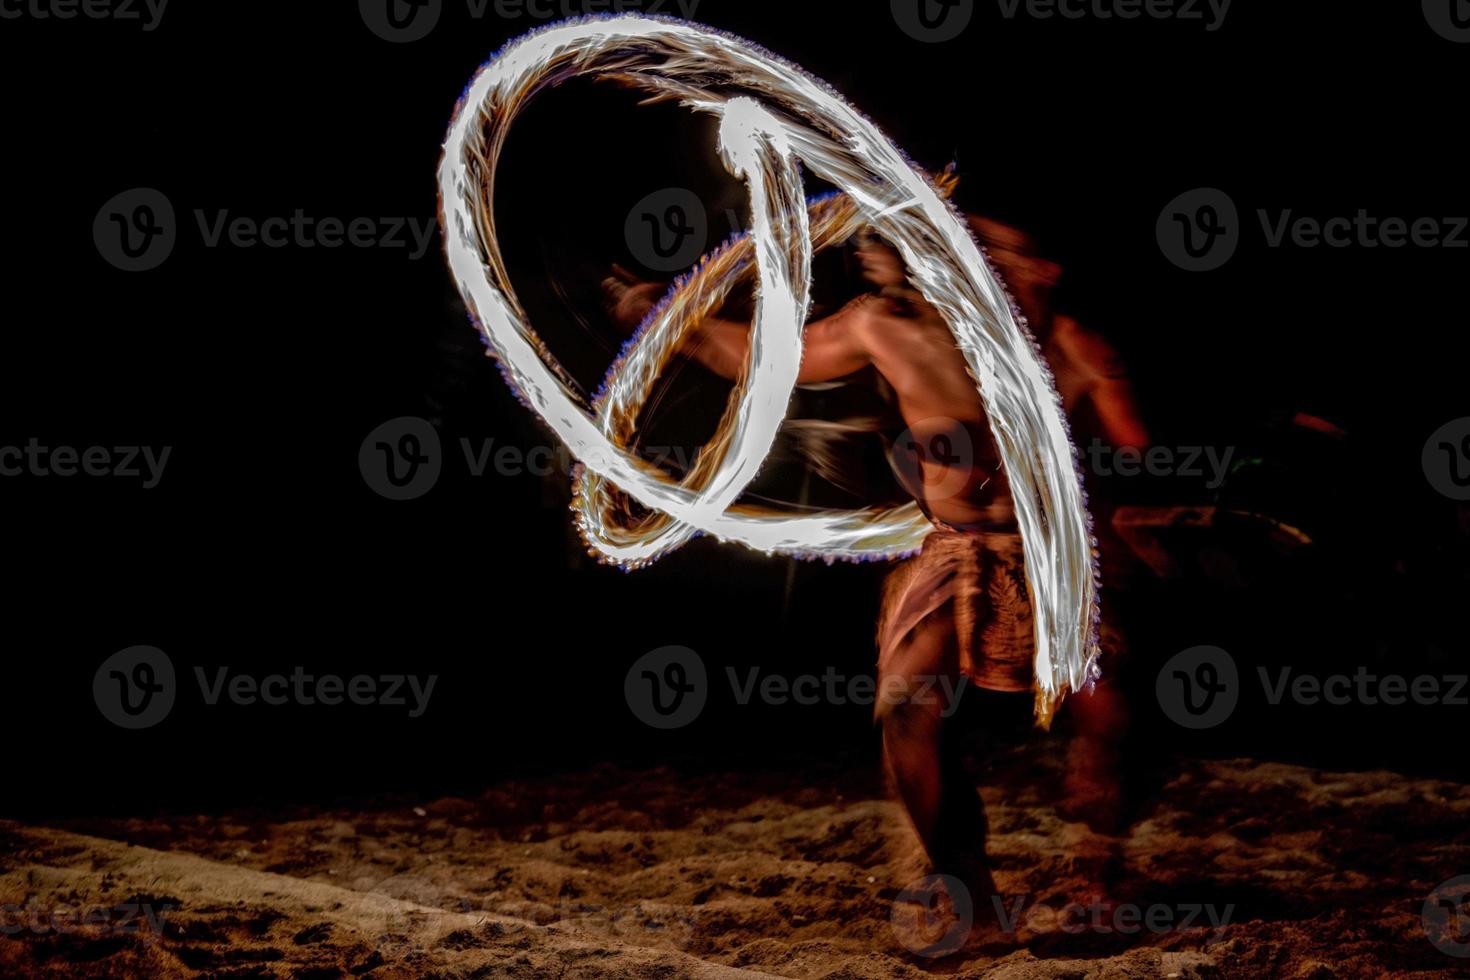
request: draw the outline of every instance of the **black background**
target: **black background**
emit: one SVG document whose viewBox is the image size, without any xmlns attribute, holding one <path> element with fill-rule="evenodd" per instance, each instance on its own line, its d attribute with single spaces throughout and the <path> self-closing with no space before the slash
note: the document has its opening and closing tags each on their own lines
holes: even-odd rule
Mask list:
<svg viewBox="0 0 1470 980">
<path fill-rule="evenodd" d="M 6 200 L 0 444 L 173 446 L 158 488 L 112 479 L 2 478 L 8 808 L 17 812 L 205 805 L 391 791 L 455 792 L 528 767 L 574 768 L 608 757 L 767 761 L 873 751 L 866 707 L 736 707 L 722 679 L 725 665 L 802 673 L 870 671 L 880 566 L 801 566 L 701 540 L 650 569 L 627 575 L 586 560 L 571 528 L 562 478 L 468 476 L 456 448 L 461 437 L 529 448 L 549 442 L 481 354 L 435 245 L 416 262 L 399 249 L 205 249 L 191 213 L 433 218 L 440 145 L 456 100 L 478 66 L 506 41 L 544 21 L 470 16 L 453 1 L 428 39 L 392 45 L 368 32 L 354 4 L 212 4 L 174 0 L 156 31 L 111 21 L 1 20 Z M 1419 465 L 1425 438 L 1464 410 L 1466 249 L 1267 249 L 1254 211 L 1413 218 L 1464 215 L 1463 87 L 1470 51 L 1431 32 L 1418 5 L 1235 4 L 1217 32 L 1199 22 L 1006 19 L 985 2 L 961 39 L 929 46 L 899 31 L 887 5 L 701 1 L 695 19 L 749 37 L 834 84 L 925 168 L 958 162 L 961 206 L 1024 223 L 1068 269 L 1067 304 L 1124 350 L 1161 445 L 1256 445 L 1270 420 L 1304 410 L 1348 429 L 1348 443 L 1311 460 L 1274 448 L 1289 476 L 1272 494 L 1323 536 L 1322 550 L 1232 590 L 1176 585 L 1143 594 L 1138 718 L 1154 744 L 1364 767 L 1462 771 L 1464 708 L 1246 710 L 1206 738 L 1160 726 L 1149 667 L 1186 645 L 1219 643 L 1243 662 L 1463 673 L 1464 513 L 1431 489 Z M 586 268 L 638 196 L 679 179 L 722 190 L 713 213 L 731 204 L 702 119 L 604 92 L 579 103 L 575 87 L 551 94 L 506 161 L 519 175 L 506 249 L 519 268 Z M 394 708 L 203 706 L 192 668 L 288 673 L 297 663 L 314 672 L 439 674 L 424 718 Z M 699 650 L 723 692 L 694 726 L 670 735 L 641 726 L 623 703 L 622 678 L 636 656 L 668 643 Z M 108 654 L 136 643 L 162 647 L 182 674 L 182 699 L 166 722 L 141 733 L 113 728 L 92 703 L 91 676 Z M 395 504 L 372 493 L 357 470 L 358 445 L 377 424 L 403 414 L 433 420 L 450 454 L 441 483 L 420 500 Z M 113 194 L 139 185 L 164 191 L 180 215 L 180 244 L 161 269 L 129 275 L 106 264 L 92 242 L 92 218 Z M 1184 273 L 1160 254 L 1154 220 L 1174 195 L 1204 185 L 1227 191 L 1247 224 L 1240 252 L 1217 272 Z M 1186 482 L 1124 488 L 1139 499 L 1207 502 L 1208 492 Z M 614 343 L 558 350 L 601 369 Z"/>
</svg>

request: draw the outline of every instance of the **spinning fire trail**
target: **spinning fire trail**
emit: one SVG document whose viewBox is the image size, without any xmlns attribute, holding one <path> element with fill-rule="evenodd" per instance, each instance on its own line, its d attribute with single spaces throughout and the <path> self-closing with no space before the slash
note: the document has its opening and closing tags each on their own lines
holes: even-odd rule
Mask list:
<svg viewBox="0 0 1470 980">
<path fill-rule="evenodd" d="M 608 560 L 632 568 L 655 560 L 702 532 L 759 550 L 825 560 L 887 558 L 915 551 L 932 527 L 917 506 L 793 515 L 735 504 L 771 448 L 795 385 L 801 358 L 813 252 L 868 227 L 899 250 L 915 287 L 945 317 L 975 379 L 1012 489 L 1035 613 L 1038 716 L 1046 720 L 1060 697 L 1087 684 L 1096 671 L 1097 575 L 1085 497 L 1058 396 L 1036 347 L 963 222 L 935 186 L 874 126 L 824 83 L 748 42 L 688 23 L 631 15 L 562 23 L 515 40 L 479 71 L 462 99 L 448 133 L 439 173 L 441 218 L 452 276 L 510 384 L 583 464 L 575 494 L 578 526 L 588 544 Z M 537 91 L 576 76 L 603 76 L 719 118 L 720 155 L 731 172 L 748 185 L 753 230 L 705 259 L 657 308 L 609 372 L 595 404 L 584 404 L 528 322 L 509 280 L 496 239 L 493 205 L 498 157 L 513 118 Z M 639 409 L 682 338 L 739 283 L 758 276 L 748 367 L 710 444 L 687 477 L 677 480 L 628 451 Z M 809 206 L 804 198 L 798 160 L 844 193 Z M 618 493 L 628 494 L 653 514 L 636 522 L 614 504 Z"/>
</svg>

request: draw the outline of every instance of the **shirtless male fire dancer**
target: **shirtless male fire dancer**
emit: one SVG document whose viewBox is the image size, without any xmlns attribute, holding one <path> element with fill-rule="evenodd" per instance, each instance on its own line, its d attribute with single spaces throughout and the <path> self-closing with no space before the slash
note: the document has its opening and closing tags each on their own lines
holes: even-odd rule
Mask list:
<svg viewBox="0 0 1470 980">
<path fill-rule="evenodd" d="M 918 555 L 899 564 L 886 581 L 878 631 L 879 690 L 918 691 L 944 676 L 996 691 L 1032 692 L 1034 641 L 1021 540 L 1004 474 L 973 379 L 951 331 L 936 309 L 907 284 L 902 261 L 891 247 L 869 243 L 858 250 L 865 280 L 877 289 L 806 325 L 798 384 L 836 380 L 872 366 L 892 388 L 907 429 L 905 442 L 917 448 L 917 478 L 903 481 L 935 526 Z M 877 710 L 887 770 L 935 870 L 960 878 L 976 897 L 996 894 L 984 855 L 985 820 L 975 787 L 943 735 L 948 706 L 930 698 L 882 698 Z M 1049 291 L 1061 269 L 1037 257 L 1027 237 L 1007 226 L 973 217 L 970 223 L 1027 319 L 1051 369 L 1069 415 L 1086 403 L 1102 435 L 1118 446 L 1145 446 L 1148 438 L 1117 355 L 1102 339 L 1073 320 L 1050 313 Z M 750 324 L 712 318 L 699 326 L 684 352 L 726 379 L 737 379 L 746 366 Z M 627 328 L 639 323 L 664 292 L 663 284 L 637 282 L 619 271 L 605 283 L 614 319 Z M 1119 722 L 1115 695 L 1100 687 L 1076 696 L 1079 733 L 1085 735 Z M 971 455 L 924 451 L 935 445 L 974 447 Z"/>
</svg>

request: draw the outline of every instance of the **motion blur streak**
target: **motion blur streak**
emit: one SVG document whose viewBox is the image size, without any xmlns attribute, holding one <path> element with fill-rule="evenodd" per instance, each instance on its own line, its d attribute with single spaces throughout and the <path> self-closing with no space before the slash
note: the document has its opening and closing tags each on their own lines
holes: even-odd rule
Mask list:
<svg viewBox="0 0 1470 980">
<path fill-rule="evenodd" d="M 1098 579 L 1090 521 L 1076 459 L 1052 379 L 1024 325 L 963 222 L 934 183 L 836 92 L 809 74 L 744 40 L 689 23 L 631 15 L 564 22 L 513 40 L 477 73 L 456 111 L 439 170 L 441 216 L 451 274 L 509 383 L 582 463 L 576 497 L 578 527 L 590 546 L 609 561 L 633 568 L 654 560 L 702 532 L 760 550 L 828 560 L 886 558 L 915 551 L 931 528 L 917 506 L 791 515 L 734 504 L 754 477 L 779 429 L 799 368 L 814 236 L 823 244 L 866 226 L 899 249 L 915 288 L 946 317 L 978 386 L 1014 497 L 1036 622 L 1037 714 L 1045 721 L 1066 692 L 1083 687 L 1097 672 Z M 513 118 L 540 89 L 583 75 L 608 78 L 720 118 L 721 157 L 750 193 L 753 231 L 710 256 L 657 307 L 613 366 L 594 405 L 585 404 L 531 327 L 510 283 L 496 239 L 493 206 L 498 157 Z M 750 275 L 752 256 L 758 280 L 749 367 L 698 466 L 679 481 L 627 451 L 638 409 L 685 332 L 716 307 L 740 274 Z M 797 160 L 845 193 L 807 210 Z M 645 522 L 629 522 L 612 502 L 610 484 L 656 514 Z"/>
</svg>

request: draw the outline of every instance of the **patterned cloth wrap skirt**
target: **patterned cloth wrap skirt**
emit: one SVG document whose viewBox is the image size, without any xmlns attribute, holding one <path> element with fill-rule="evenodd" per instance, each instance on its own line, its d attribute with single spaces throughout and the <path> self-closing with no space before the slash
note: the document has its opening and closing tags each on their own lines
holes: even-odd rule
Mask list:
<svg viewBox="0 0 1470 980">
<path fill-rule="evenodd" d="M 887 675 L 897 654 L 917 628 L 934 625 L 950 633 L 939 669 L 968 677 L 972 685 L 996 691 L 1017 692 L 1034 690 L 1034 622 L 1025 573 L 1021 535 L 1013 522 L 987 522 L 982 529 L 961 530 L 935 520 L 936 529 L 925 538 L 920 554 L 903 561 L 885 580 L 878 627 L 879 677 Z"/>
</svg>

